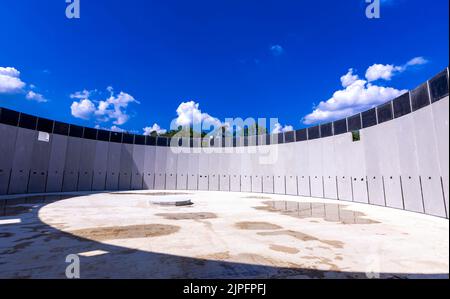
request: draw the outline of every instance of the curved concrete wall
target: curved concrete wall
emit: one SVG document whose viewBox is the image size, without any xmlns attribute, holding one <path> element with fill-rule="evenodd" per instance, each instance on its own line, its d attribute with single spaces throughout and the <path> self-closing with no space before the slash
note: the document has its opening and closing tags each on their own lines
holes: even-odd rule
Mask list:
<svg viewBox="0 0 450 299">
<path fill-rule="evenodd" d="M 183 144 L 192 146 L 178 146 L 178 140 L 171 140 L 175 147 L 170 147 L 167 139 L 154 139 L 125 135 L 117 140 L 115 133 L 107 132 L 108 138 L 100 137 L 100 132 L 91 137 L 90 129 L 85 129 L 84 133 L 78 133 L 79 127 L 73 126 L 70 132 L 60 123 L 54 123 L 51 128 L 39 119 L 34 125 L 29 122 L 26 115 L 19 117 L 18 123 L 14 124 L 14 117 L 0 112 L 0 194 L 11 194 L 74 191 L 128 190 L 135 189 L 198 190 L 230 191 L 285 194 L 326 198 L 345 201 L 351 201 L 395 208 L 448 218 L 449 200 L 449 119 L 448 70 L 440 74 L 441 84 L 434 88 L 434 79 L 410 93 L 410 97 L 389 102 L 394 109 L 385 110 L 386 106 L 375 109 L 376 124 L 364 125 L 367 118 L 359 116 L 361 126 L 347 118 L 348 133 L 338 132 L 338 125 L 333 123 L 334 130 L 330 137 L 314 138 L 313 130 L 297 131 L 295 137 L 271 135 L 271 144 L 267 144 L 267 136 L 248 136 L 248 146 L 244 146 L 244 137 L 238 138 L 234 148 L 232 138 L 216 138 L 211 146 L 202 147 L 199 139 L 183 139 Z M 417 91 L 425 95 L 430 103 L 420 104 L 424 97 L 415 99 Z M 40 141 L 41 130 L 49 132 L 49 141 Z M 360 141 L 353 141 L 352 132 L 360 128 Z M 400 115 L 392 115 L 386 122 L 383 110 L 394 114 L 406 111 Z M 400 110 L 394 107 L 401 101 L 408 104 Z M 446 89 L 441 89 L 443 74 L 446 80 Z M 302 137 L 304 132 L 308 132 L 306 140 Z"/>
</svg>

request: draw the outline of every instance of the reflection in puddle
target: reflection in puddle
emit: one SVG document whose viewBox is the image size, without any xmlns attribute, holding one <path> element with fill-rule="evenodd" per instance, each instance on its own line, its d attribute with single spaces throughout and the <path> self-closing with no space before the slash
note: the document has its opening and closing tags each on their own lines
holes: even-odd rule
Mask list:
<svg viewBox="0 0 450 299">
<path fill-rule="evenodd" d="M 180 195 L 189 195 L 192 193 L 184 193 L 166 192 L 153 192 L 141 193 L 119 192 L 108 193 L 114 195 L 132 195 L 136 196 L 137 195 L 156 196 L 163 196 Z"/>
<path fill-rule="evenodd" d="M 47 204 L 66 199 L 73 197 L 74 196 L 58 196 L 52 195 L 50 196 L 31 196 L 16 198 L 4 199 L 0 200 L 0 216 L 15 216 L 26 213 L 29 213 L 45 204 Z"/>
<path fill-rule="evenodd" d="M 248 199 L 258 199 L 269 200 L 273 199 L 271 197 L 261 196 L 245 196 L 247 197 L 243 197 L 241 198 Z"/>
<path fill-rule="evenodd" d="M 281 214 L 303 219 L 310 218 L 319 218 L 329 222 L 340 222 L 343 224 L 375 224 L 381 222 L 365 218 L 365 213 L 349 210 L 346 205 L 323 203 L 300 202 L 288 201 L 264 201 L 265 206 L 256 207 L 254 209 L 272 212 L 277 212 Z"/>
</svg>

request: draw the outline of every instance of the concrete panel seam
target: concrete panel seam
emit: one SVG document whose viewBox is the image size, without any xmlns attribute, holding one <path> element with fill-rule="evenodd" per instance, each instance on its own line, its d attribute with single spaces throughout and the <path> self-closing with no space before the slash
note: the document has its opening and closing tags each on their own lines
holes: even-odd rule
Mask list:
<svg viewBox="0 0 450 299">
<path fill-rule="evenodd" d="M 384 203 L 386 207 L 387 205 L 386 194 L 385 187 L 384 176 L 382 176 L 382 185 L 383 189 Z"/>
<path fill-rule="evenodd" d="M 353 185 L 353 178 L 354 177 L 350 176 L 351 186 L 352 200 L 353 202 L 354 200 Z"/>
<path fill-rule="evenodd" d="M 405 210 L 405 203 L 404 196 L 403 185 L 402 176 L 400 176 L 400 182 L 401 192 L 402 200 L 403 210 Z"/>
<path fill-rule="evenodd" d="M 444 201 L 444 209 L 447 220 L 449 217 L 446 204 L 445 192 L 444 190 L 443 179 L 441 175 L 440 180 L 441 184 L 442 196 L 442 197 Z"/>
<path fill-rule="evenodd" d="M 425 203 L 424 200 L 423 189 L 421 176 L 419 176 L 419 180 L 421 193 L 422 203 L 424 213 L 426 213 Z"/>
</svg>

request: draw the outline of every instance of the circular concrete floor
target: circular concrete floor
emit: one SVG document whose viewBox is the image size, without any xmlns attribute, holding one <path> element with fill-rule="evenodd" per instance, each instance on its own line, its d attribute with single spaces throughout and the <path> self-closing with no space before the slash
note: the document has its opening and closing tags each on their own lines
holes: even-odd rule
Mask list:
<svg viewBox="0 0 450 299">
<path fill-rule="evenodd" d="M 67 254 L 78 254 L 81 258 L 81 278 L 332 278 L 449 277 L 449 220 L 393 209 L 354 203 L 283 195 L 243 193 L 187 191 L 129 191 L 82 195 L 49 202 L 20 203 L 15 205 L 19 212 L 0 219 L 20 218 L 20 223 L 1 225 L 0 278 L 23 277 L 55 278 L 64 277 Z M 155 202 L 192 200 L 193 204 L 185 206 L 159 205 Z"/>
</svg>

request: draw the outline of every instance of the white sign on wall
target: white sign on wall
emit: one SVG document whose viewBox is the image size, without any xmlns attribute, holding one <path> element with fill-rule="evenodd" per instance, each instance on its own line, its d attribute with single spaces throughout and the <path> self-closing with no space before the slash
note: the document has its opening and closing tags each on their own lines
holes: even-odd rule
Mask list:
<svg viewBox="0 0 450 299">
<path fill-rule="evenodd" d="M 38 141 L 47 142 L 51 141 L 50 140 L 50 136 L 49 133 L 43 132 L 39 132 L 38 137 Z"/>
</svg>

